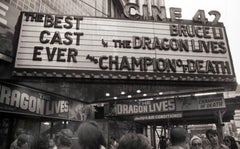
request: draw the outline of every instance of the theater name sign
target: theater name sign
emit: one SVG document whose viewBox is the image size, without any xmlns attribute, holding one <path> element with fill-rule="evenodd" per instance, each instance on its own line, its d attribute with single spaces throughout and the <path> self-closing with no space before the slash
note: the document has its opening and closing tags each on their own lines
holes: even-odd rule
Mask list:
<svg viewBox="0 0 240 149">
<path fill-rule="evenodd" d="M 26 76 L 84 78 L 109 79 L 156 80 L 181 81 L 191 81 L 198 82 L 202 81 L 213 82 L 234 82 L 236 81 L 226 34 L 225 28 L 222 23 L 219 23 L 220 13 L 216 11 L 210 11 L 209 14 L 215 17 L 213 21 L 206 21 L 208 20 L 203 10 L 198 10 L 193 16 L 193 20 L 181 20 L 181 8 L 170 8 L 170 18 L 166 17 L 165 7 L 152 7 L 152 18 L 144 13 L 143 17 L 138 14 L 131 14 L 130 9 L 138 10 L 139 7 L 135 4 L 128 3 L 124 9 L 124 13 L 127 19 L 116 19 L 75 16 L 68 16 L 38 13 L 22 12 L 20 19 L 19 30 L 19 39 L 16 56 L 14 76 Z M 149 20 L 142 21 L 147 18 Z"/>
</svg>

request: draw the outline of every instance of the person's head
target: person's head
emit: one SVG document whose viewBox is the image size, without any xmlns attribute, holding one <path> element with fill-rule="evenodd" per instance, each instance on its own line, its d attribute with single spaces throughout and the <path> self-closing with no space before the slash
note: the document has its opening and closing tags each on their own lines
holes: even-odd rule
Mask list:
<svg viewBox="0 0 240 149">
<path fill-rule="evenodd" d="M 35 137 L 31 146 L 33 147 L 31 148 L 38 149 L 49 149 L 48 138 L 46 137 L 41 136 L 39 137 Z"/>
<path fill-rule="evenodd" d="M 81 149 L 100 149 L 101 146 L 106 146 L 106 143 L 103 134 L 98 125 L 95 121 L 88 121 L 81 123 L 78 129 L 78 140 L 79 144 L 81 147 Z"/>
<path fill-rule="evenodd" d="M 19 135 L 24 134 L 25 134 L 25 130 L 21 128 L 18 128 L 16 131 L 15 135 L 15 139 L 18 138 Z"/>
<path fill-rule="evenodd" d="M 48 141 L 49 147 L 51 149 L 55 147 L 55 145 L 56 145 L 54 140 L 53 139 L 49 139 Z"/>
<path fill-rule="evenodd" d="M 121 137 L 120 141 L 119 142 L 118 149 L 151 149 L 151 146 L 149 142 L 145 136 L 141 134 L 131 133 L 129 133 Z"/>
<path fill-rule="evenodd" d="M 191 149 L 202 149 L 203 147 L 202 146 L 202 142 L 201 138 L 200 138 L 197 136 L 193 136 L 190 141 L 190 145 Z"/>
<path fill-rule="evenodd" d="M 57 142 L 57 146 L 63 146 L 70 147 L 72 143 L 72 139 L 73 135 L 72 131 L 69 129 L 62 129 L 61 131 L 56 134 L 57 139 L 56 144 Z"/>
<path fill-rule="evenodd" d="M 213 147 L 214 146 L 218 146 L 219 144 L 219 140 L 217 131 L 212 129 L 208 129 L 206 132 L 206 136 Z"/>
<path fill-rule="evenodd" d="M 238 149 L 237 143 L 236 143 L 235 139 L 231 136 L 225 136 L 223 140 L 224 144 L 227 146 L 231 149 Z"/>
<path fill-rule="evenodd" d="M 186 144 L 187 132 L 184 128 L 180 127 L 174 127 L 176 128 L 172 128 L 170 132 L 170 142 L 173 144 L 171 145 L 175 145 Z"/>
<path fill-rule="evenodd" d="M 21 147 L 28 142 L 29 138 L 28 140 L 28 135 L 26 134 L 21 134 L 18 136 L 17 145 L 17 146 Z"/>
</svg>

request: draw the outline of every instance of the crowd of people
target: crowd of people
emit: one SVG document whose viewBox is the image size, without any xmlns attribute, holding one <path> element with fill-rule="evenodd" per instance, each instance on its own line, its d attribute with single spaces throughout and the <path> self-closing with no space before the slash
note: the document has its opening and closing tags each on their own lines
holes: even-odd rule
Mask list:
<svg viewBox="0 0 240 149">
<path fill-rule="evenodd" d="M 193 136 L 189 139 L 187 133 L 187 132 L 184 128 L 180 127 L 176 127 L 172 129 L 171 128 L 170 137 L 170 143 L 164 147 L 161 148 L 159 144 L 159 149 L 237 149 L 239 148 L 236 141 L 235 141 L 234 137 L 230 136 L 225 136 L 223 140 L 223 142 L 221 142 L 217 132 L 216 130 L 210 129 L 206 130 L 206 138 L 203 138 L 195 135 Z"/>
<path fill-rule="evenodd" d="M 16 132 L 16 139 L 11 143 L 10 149 L 109 149 L 153 149 L 147 137 L 142 134 L 132 133 L 128 133 L 122 136 L 118 142 L 115 138 L 111 138 L 108 147 L 101 130 L 96 121 L 87 121 L 82 123 L 81 123 L 77 131 L 78 139 L 74 141 L 73 139 L 73 132 L 69 129 L 62 129 L 56 134 L 54 140 L 43 136 L 32 138 L 22 129 L 18 129 Z M 207 142 L 200 137 L 195 135 L 189 138 L 186 130 L 182 127 L 175 127 L 170 130 L 169 143 L 163 135 L 159 142 L 158 149 L 237 149 L 239 148 L 233 136 L 225 136 L 222 143 L 220 139 L 216 130 L 211 130 L 213 129 L 206 130 L 206 138 L 209 143 L 204 143 Z"/>
</svg>

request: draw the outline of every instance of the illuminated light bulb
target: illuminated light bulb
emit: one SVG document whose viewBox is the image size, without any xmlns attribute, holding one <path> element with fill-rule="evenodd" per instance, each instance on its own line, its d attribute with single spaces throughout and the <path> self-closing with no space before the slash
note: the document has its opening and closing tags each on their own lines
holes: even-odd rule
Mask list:
<svg viewBox="0 0 240 149">
<path fill-rule="evenodd" d="M 126 93 L 123 91 L 122 90 L 121 95 L 124 95 Z"/>
<path fill-rule="evenodd" d="M 45 125 L 49 126 L 50 124 L 50 122 L 44 122 L 43 125 Z"/>
<path fill-rule="evenodd" d="M 138 90 L 135 92 L 140 93 L 141 93 L 141 90 Z"/>
</svg>

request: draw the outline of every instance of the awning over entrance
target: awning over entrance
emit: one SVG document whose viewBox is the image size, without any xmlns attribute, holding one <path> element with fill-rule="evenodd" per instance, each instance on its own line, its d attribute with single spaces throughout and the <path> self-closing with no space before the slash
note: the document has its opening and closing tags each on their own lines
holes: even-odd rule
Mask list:
<svg viewBox="0 0 240 149">
<path fill-rule="evenodd" d="M 167 96 L 172 96 L 170 95 L 176 96 L 186 94 L 220 91 L 226 90 L 227 83 L 224 87 L 218 84 L 206 84 L 202 83 L 198 84 L 191 84 L 187 83 L 179 84 L 174 84 L 174 82 L 145 81 L 130 81 L 132 80 L 124 81 L 119 81 L 114 80 L 110 81 L 106 81 L 100 80 L 102 81 L 92 80 L 84 81 L 80 82 L 72 80 L 65 81 L 56 78 L 56 79 L 43 80 L 39 80 L 25 79 L 22 81 L 18 82 L 18 84 L 22 84 L 29 87 L 34 88 L 41 90 L 46 91 L 65 96 L 79 100 L 91 103 L 100 102 L 104 102 L 116 100 L 123 100 L 138 99 L 150 97 Z M 230 85 L 229 87 L 234 90 L 235 86 Z"/>
</svg>

